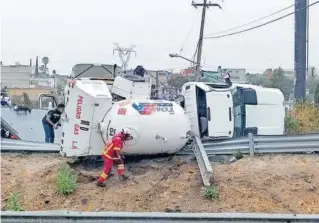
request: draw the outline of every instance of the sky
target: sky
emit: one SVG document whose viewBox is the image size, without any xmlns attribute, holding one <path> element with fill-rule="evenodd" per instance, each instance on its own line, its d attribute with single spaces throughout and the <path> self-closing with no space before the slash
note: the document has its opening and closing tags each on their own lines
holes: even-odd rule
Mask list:
<svg viewBox="0 0 319 223">
<path fill-rule="evenodd" d="M 129 47 L 135 45 L 136 55 L 132 55 L 129 66 L 133 68 L 140 64 L 149 70 L 166 69 L 180 70 L 188 67 L 190 63 L 179 58 L 169 58 L 168 53 L 179 53 L 188 58 L 192 58 L 198 41 L 201 15 L 201 8 L 193 8 L 190 0 L 66 0 L 1 0 L 1 61 L 5 64 L 14 64 L 17 60 L 22 64 L 29 64 L 29 57 L 35 61 L 36 56 L 42 57 L 47 56 L 50 60 L 48 67 L 63 75 L 69 75 L 73 66 L 78 63 L 88 63 L 121 64 L 118 56 L 113 53 L 114 43 L 118 43 L 123 47 Z M 293 69 L 294 59 L 294 15 L 275 23 L 252 31 L 226 38 L 204 40 L 202 62 L 204 68 L 214 70 L 220 65 L 226 68 L 245 68 L 250 73 L 262 72 L 268 68 L 275 68 L 279 66 L 285 69 Z M 221 3 L 222 11 L 216 7 L 210 7 L 207 12 L 205 27 L 205 36 L 242 24 L 274 12 L 293 4 L 295 0 L 211 0 L 212 3 Z M 319 3 L 310 8 L 310 37 L 309 64 L 319 68 L 319 40 L 319 8 Z M 271 18 L 280 16 L 293 11 L 293 7 Z M 197 4 L 203 0 L 195 0 Z"/>
</svg>

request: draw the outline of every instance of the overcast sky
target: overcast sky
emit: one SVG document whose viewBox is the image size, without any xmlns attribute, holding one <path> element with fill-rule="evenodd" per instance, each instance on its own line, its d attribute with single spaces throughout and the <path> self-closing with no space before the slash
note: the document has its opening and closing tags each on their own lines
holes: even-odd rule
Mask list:
<svg viewBox="0 0 319 223">
<path fill-rule="evenodd" d="M 136 45 L 137 55 L 130 60 L 129 67 L 134 67 L 138 64 L 142 64 L 147 69 L 180 69 L 188 67 L 189 63 L 177 58 L 169 58 L 168 53 L 179 53 L 183 47 L 181 54 L 186 57 L 191 58 L 194 53 L 199 33 L 201 10 L 191 6 L 192 0 L 58 0 L 1 0 L 1 59 L 4 64 L 13 64 L 16 60 L 23 64 L 29 64 L 29 58 L 48 56 L 50 60 L 48 67 L 52 69 L 56 69 L 58 73 L 68 75 L 73 65 L 77 63 L 102 63 L 111 64 L 120 62 L 117 56 L 113 54 L 113 43 L 118 42 L 121 46 L 128 47 L 132 44 Z M 261 72 L 268 68 L 281 66 L 285 69 L 293 69 L 294 48 L 294 16 L 285 19 L 262 28 L 232 37 L 204 40 L 203 61 L 205 68 L 214 69 L 219 65 L 230 68 L 245 68 L 250 72 Z M 239 25 L 279 10 L 294 3 L 294 0 L 225 0 L 219 1 L 224 9 L 212 8 L 208 9 L 205 31 L 206 35 Z M 319 67 L 319 4 L 310 8 L 310 64 Z M 274 17 L 291 12 L 295 9 L 292 8 Z"/>
</svg>

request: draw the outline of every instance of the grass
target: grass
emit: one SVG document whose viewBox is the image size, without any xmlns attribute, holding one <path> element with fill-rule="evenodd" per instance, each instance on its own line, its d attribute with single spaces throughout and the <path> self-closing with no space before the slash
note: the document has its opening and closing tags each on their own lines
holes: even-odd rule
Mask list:
<svg viewBox="0 0 319 223">
<path fill-rule="evenodd" d="M 14 192 L 15 193 L 11 193 L 9 198 L 8 201 L 8 205 L 6 206 L 6 210 L 11 211 L 24 211 L 24 209 L 21 204 L 20 201 L 19 194 Z"/>
<path fill-rule="evenodd" d="M 60 194 L 64 194 L 65 195 L 70 194 L 75 191 L 75 190 L 77 186 L 77 176 L 72 170 L 66 163 L 63 163 L 59 169 L 57 174 L 56 181 L 57 190 Z"/>
<path fill-rule="evenodd" d="M 238 160 L 243 158 L 243 153 L 240 151 L 238 151 L 232 155 Z"/>
<path fill-rule="evenodd" d="M 209 186 L 205 188 L 204 193 L 204 197 L 208 199 L 215 200 L 213 199 L 218 199 L 219 197 L 219 195 L 218 188 L 214 186 Z"/>
<path fill-rule="evenodd" d="M 296 134 L 310 133 L 317 132 L 319 131 L 319 107 L 311 103 L 307 102 L 303 103 L 299 103 L 295 105 L 294 106 L 289 112 L 288 110 L 285 120 L 285 129 L 287 133 Z"/>
</svg>

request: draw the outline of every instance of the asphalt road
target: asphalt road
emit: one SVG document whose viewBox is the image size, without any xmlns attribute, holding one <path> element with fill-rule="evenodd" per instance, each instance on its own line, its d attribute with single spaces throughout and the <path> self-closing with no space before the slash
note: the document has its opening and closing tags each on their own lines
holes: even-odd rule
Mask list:
<svg viewBox="0 0 319 223">
<path fill-rule="evenodd" d="M 8 108 L 1 108 L 1 117 L 17 131 L 20 138 L 23 140 L 38 142 L 44 142 L 44 132 L 42 124 L 42 119 L 45 114 L 46 114 L 47 110 L 42 110 L 36 109 L 32 110 L 31 114 L 24 115 L 26 114 L 20 112 L 17 116 L 17 113 L 12 110 Z M 59 143 L 62 133 L 62 129 L 61 127 L 57 130 L 55 130 L 55 143 Z"/>
</svg>

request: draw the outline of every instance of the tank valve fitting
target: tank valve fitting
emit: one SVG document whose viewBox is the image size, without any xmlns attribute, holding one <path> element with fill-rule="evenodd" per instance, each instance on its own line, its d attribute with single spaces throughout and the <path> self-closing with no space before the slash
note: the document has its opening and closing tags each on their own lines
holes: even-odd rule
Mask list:
<svg viewBox="0 0 319 223">
<path fill-rule="evenodd" d="M 102 133 L 104 132 L 106 127 L 102 122 L 98 122 L 98 126 L 96 127 L 98 127 L 98 131 Z"/>
<path fill-rule="evenodd" d="M 158 133 L 155 138 L 156 139 L 161 139 L 165 142 L 167 142 L 167 138 L 164 137 L 159 135 Z"/>
<path fill-rule="evenodd" d="M 191 138 L 193 134 L 192 135 L 191 131 L 188 131 L 185 136 L 183 135 L 180 137 L 183 139 L 187 139 Z"/>
</svg>

